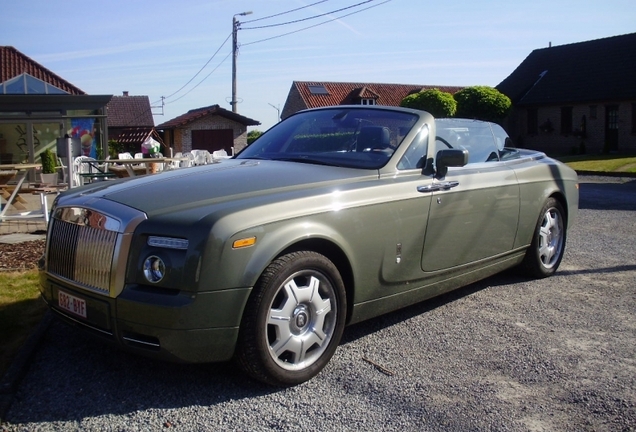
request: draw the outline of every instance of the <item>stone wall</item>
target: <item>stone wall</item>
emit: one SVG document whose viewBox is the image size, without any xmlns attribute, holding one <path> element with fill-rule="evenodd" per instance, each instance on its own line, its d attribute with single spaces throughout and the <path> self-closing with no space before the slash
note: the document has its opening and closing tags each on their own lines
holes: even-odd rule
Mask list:
<svg viewBox="0 0 636 432">
<path fill-rule="evenodd" d="M 554 155 L 580 153 L 596 154 L 603 152 L 605 143 L 606 112 L 606 104 L 581 104 L 582 105 L 572 105 L 572 133 L 562 134 L 560 130 L 561 126 L 561 106 L 545 107 L 537 108 L 539 129 L 537 134 L 528 134 L 528 115 L 526 109 L 516 109 L 504 125 L 517 147 L 528 148 L 542 151 Z M 618 152 L 636 153 L 636 134 L 632 133 L 632 112 L 633 106 L 631 101 L 617 104 L 607 104 L 608 105 L 618 105 Z M 585 123 L 585 135 L 580 133 L 584 121 Z M 545 128 L 549 120 L 553 130 Z"/>
</svg>

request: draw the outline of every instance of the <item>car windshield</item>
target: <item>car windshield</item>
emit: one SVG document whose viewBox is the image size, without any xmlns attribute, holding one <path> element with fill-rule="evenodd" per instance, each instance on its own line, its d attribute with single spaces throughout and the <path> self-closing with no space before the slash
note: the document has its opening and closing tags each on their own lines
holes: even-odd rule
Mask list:
<svg viewBox="0 0 636 432">
<path fill-rule="evenodd" d="M 290 117 L 273 127 L 237 155 L 236 159 L 257 159 L 280 160 L 345 167 L 368 169 L 377 169 L 385 165 L 418 119 L 416 114 L 399 111 L 350 107 L 304 111 Z"/>
</svg>

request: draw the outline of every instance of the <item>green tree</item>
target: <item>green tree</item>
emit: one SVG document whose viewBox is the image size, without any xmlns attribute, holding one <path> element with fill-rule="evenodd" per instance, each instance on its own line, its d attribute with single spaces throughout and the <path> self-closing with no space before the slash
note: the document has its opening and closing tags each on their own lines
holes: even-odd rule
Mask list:
<svg viewBox="0 0 636 432">
<path fill-rule="evenodd" d="M 492 87 L 484 86 L 467 87 L 455 93 L 454 98 L 457 103 L 456 117 L 469 118 L 495 122 L 499 122 L 505 118 L 511 107 L 511 101 L 507 96 Z"/>
<path fill-rule="evenodd" d="M 263 132 L 256 130 L 252 130 L 247 133 L 247 144 L 249 145 L 253 143 L 253 142 L 263 134 Z"/>
<path fill-rule="evenodd" d="M 457 103 L 450 93 L 440 91 L 439 89 L 429 89 L 406 96 L 401 102 L 400 106 L 410 108 L 418 109 L 426 111 L 438 118 L 447 117 L 451 117 L 455 115 Z"/>
</svg>

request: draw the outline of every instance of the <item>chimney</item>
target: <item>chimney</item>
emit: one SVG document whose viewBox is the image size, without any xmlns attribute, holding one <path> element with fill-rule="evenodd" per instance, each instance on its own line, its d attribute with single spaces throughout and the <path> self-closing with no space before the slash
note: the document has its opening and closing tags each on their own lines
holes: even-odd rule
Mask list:
<svg viewBox="0 0 636 432">
<path fill-rule="evenodd" d="M 129 97 L 129 92 L 127 91 L 123 91 L 123 96 L 127 97 L 128 95 Z"/>
</svg>

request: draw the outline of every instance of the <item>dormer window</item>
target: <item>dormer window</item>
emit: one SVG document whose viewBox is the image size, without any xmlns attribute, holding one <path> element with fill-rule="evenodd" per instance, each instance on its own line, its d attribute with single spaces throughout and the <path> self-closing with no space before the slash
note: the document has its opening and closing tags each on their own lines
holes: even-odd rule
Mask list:
<svg viewBox="0 0 636 432">
<path fill-rule="evenodd" d="M 376 105 L 376 103 L 375 99 L 369 98 L 362 98 L 361 101 L 361 105 Z"/>
</svg>

